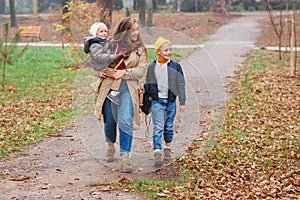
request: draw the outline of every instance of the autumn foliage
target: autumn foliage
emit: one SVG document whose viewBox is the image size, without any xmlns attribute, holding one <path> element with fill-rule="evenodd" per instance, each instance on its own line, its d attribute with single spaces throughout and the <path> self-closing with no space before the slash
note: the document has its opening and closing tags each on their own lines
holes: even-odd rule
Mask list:
<svg viewBox="0 0 300 200">
<path fill-rule="evenodd" d="M 208 133 L 218 137 L 215 147 L 207 155 L 199 154 L 201 149 L 209 140 L 200 140 L 192 154 L 187 155 L 177 160 L 176 165 L 187 174 L 185 187 L 175 187 L 167 190 L 167 199 L 298 199 L 300 192 L 300 171 L 299 167 L 300 153 L 300 79 L 287 77 L 288 68 L 279 70 L 275 68 L 278 62 L 274 53 L 266 51 L 257 51 L 250 54 L 249 61 L 242 69 L 235 74 L 235 80 L 230 87 L 232 98 L 226 108 L 225 119 L 220 133 Z"/>
</svg>

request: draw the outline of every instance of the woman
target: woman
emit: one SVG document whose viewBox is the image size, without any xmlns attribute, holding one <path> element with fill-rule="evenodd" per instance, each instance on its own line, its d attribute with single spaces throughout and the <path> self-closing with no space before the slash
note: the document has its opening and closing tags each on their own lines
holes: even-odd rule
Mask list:
<svg viewBox="0 0 300 200">
<path fill-rule="evenodd" d="M 107 72 L 101 73 L 101 77 L 104 79 L 100 87 L 99 94 L 96 103 L 96 108 L 95 113 L 99 121 L 103 113 L 105 139 L 108 145 L 106 153 L 106 161 L 111 162 L 115 160 L 115 149 L 114 145 L 116 141 L 117 125 L 119 130 L 121 165 L 121 172 L 131 173 L 132 169 L 129 159 L 132 144 L 133 132 L 133 123 L 140 125 L 139 112 L 139 94 L 143 94 L 143 85 L 145 80 L 147 65 L 147 54 L 145 46 L 141 39 L 139 31 L 139 26 L 135 18 L 124 18 L 119 24 L 112 38 L 111 42 L 112 48 L 116 54 L 122 53 L 123 58 L 116 69 L 112 69 L 112 75 L 108 76 Z M 110 91 L 113 80 L 121 79 L 121 83 L 119 90 L 120 105 L 113 104 L 107 97 L 107 95 Z"/>
</svg>

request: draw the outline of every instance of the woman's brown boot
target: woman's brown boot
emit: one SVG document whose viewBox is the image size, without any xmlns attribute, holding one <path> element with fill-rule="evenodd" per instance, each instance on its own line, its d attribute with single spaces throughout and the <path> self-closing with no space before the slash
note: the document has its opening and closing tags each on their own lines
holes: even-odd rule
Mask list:
<svg viewBox="0 0 300 200">
<path fill-rule="evenodd" d="M 115 156 L 114 158 L 115 153 L 115 149 L 113 148 L 108 148 L 106 152 L 106 156 L 105 160 L 108 162 L 112 162 L 115 161 Z"/>
<path fill-rule="evenodd" d="M 123 173 L 131 173 L 132 171 L 132 166 L 127 155 L 122 155 L 121 171 Z"/>
</svg>

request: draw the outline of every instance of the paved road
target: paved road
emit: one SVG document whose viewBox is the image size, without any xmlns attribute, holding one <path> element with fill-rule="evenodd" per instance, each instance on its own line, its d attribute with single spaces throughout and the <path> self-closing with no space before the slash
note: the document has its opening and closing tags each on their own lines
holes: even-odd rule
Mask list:
<svg viewBox="0 0 300 200">
<path fill-rule="evenodd" d="M 18 199 L 97 199 L 146 199 L 135 194 L 118 192 L 110 193 L 93 193 L 87 185 L 94 182 L 109 182 L 119 180 L 123 175 L 118 170 L 120 163 L 117 161 L 113 163 L 105 163 L 104 158 L 105 147 L 102 124 L 98 123 L 93 115 L 89 115 L 61 133 L 60 137 L 51 137 L 28 149 L 28 156 L 14 158 L 13 156 L 4 159 L 0 164 L 0 169 L 6 176 L 19 178 L 30 177 L 24 181 L 14 181 L 1 178 L 0 183 L 2 199 L 10 199 L 14 197 Z M 205 125 L 213 119 L 227 99 L 224 87 L 229 80 L 228 78 L 232 73 L 244 60 L 243 56 L 254 47 L 255 38 L 259 34 L 258 17 L 252 16 L 246 16 L 235 20 L 231 23 L 222 27 L 201 47 L 181 62 L 185 73 L 187 94 L 187 103 L 185 112 L 177 117 L 181 125 L 177 127 L 173 145 L 173 157 L 185 154 L 185 149 L 198 134 L 205 133 L 207 129 Z M 131 178 L 147 177 L 154 169 L 153 164 L 152 139 L 145 136 L 145 125 L 139 130 L 135 131 L 132 158 L 132 162 L 134 169 L 134 173 L 125 176 Z M 185 56 L 189 53 L 182 49 L 177 51 Z M 214 136 L 205 135 L 211 140 L 206 143 L 214 142 Z M 172 40 L 175 46 L 178 40 Z M 85 80 L 80 77 L 77 81 Z"/>
</svg>

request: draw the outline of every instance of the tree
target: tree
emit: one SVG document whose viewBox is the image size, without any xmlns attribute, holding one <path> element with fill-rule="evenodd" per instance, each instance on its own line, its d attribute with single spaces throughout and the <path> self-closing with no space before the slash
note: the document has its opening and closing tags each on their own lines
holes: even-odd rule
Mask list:
<svg viewBox="0 0 300 200">
<path fill-rule="evenodd" d="M 282 4 L 283 4 L 282 0 L 280 0 L 280 10 L 279 21 L 277 24 L 274 14 L 273 14 L 271 5 L 270 0 L 266 0 L 266 9 L 268 10 L 271 23 L 274 31 L 278 39 L 279 53 L 279 60 L 283 59 L 282 58 L 282 53 L 281 49 L 282 43 L 283 30 L 284 30 L 283 22 L 283 18 L 282 9 L 283 11 Z"/>
<path fill-rule="evenodd" d="M 105 17 L 102 19 L 98 19 L 101 20 L 109 27 L 107 28 L 110 28 L 112 21 L 112 13 L 113 5 L 111 0 L 98 0 L 98 6 L 101 6 L 102 7 L 105 14 L 103 16 Z"/>
<path fill-rule="evenodd" d="M 0 0 L 0 14 L 4 14 L 5 12 L 5 0 Z"/>
<path fill-rule="evenodd" d="M 295 39 L 294 32 L 295 34 L 294 29 L 295 20 L 294 16 L 292 16 L 289 18 L 290 26 L 290 37 L 289 35 L 290 39 L 290 66 L 291 70 L 290 71 L 290 75 L 295 76 L 296 71 L 295 73 L 294 62 L 294 41 L 295 41 L 294 37 Z"/>
<path fill-rule="evenodd" d="M 227 15 L 228 14 L 226 10 L 226 1 L 224 0 L 220 0 L 219 2 L 221 9 L 221 13 L 225 13 Z"/>
<path fill-rule="evenodd" d="M 139 6 L 139 24 L 144 27 L 146 24 L 145 14 L 146 12 L 146 4 L 145 0 L 140 0 L 139 3 L 138 8 Z"/>
<path fill-rule="evenodd" d="M 17 47 L 16 45 L 19 40 L 20 40 L 20 36 L 21 30 L 17 31 L 17 32 L 9 45 L 7 41 L 9 28 L 9 23 L 5 23 L 4 26 L 4 35 L 5 41 L 0 41 L 0 62 L 4 63 L 3 64 L 2 71 L 2 82 L 1 80 L 2 90 L 4 90 L 5 86 L 5 79 L 6 69 L 7 65 L 12 65 L 14 60 L 14 59 L 18 58 L 24 53 L 27 48 L 27 46 L 23 47 L 19 53 L 15 53 L 18 48 L 15 47 Z"/>
<path fill-rule="evenodd" d="M 64 43 L 65 43 L 64 39 L 64 35 L 67 33 L 71 33 L 69 17 L 68 11 L 69 13 L 68 4 L 68 0 L 61 0 L 62 10 L 62 24 L 61 33 L 62 39 L 61 37 L 62 41 L 62 48 L 64 48 Z"/>
<path fill-rule="evenodd" d="M 148 27 L 152 27 L 153 10 L 153 0 L 146 0 L 147 14 L 146 26 Z"/>
<path fill-rule="evenodd" d="M 215 3 L 215 11 L 219 13 L 222 13 L 227 15 L 228 14 L 226 10 L 226 1 L 224 0 L 220 0 L 216 2 Z"/>
<path fill-rule="evenodd" d="M 68 9 L 68 5 L 67 7 L 68 0 L 61 0 L 62 9 L 63 13 L 61 14 L 63 14 L 62 19 L 62 25 L 67 28 L 65 28 L 66 31 L 70 31 L 69 18 L 68 14 L 67 14 L 69 10 Z"/>
<path fill-rule="evenodd" d="M 139 1 L 139 24 L 144 27 L 146 26 L 148 27 L 152 27 L 153 10 L 154 2 L 153 0 L 143 0 Z M 147 14 L 147 19 L 146 16 L 146 12 Z M 147 9 L 147 13 L 146 11 Z"/>
<path fill-rule="evenodd" d="M 153 0 L 153 12 L 156 12 L 158 8 L 159 3 L 157 2 L 160 0 Z M 163 1 L 165 5 L 165 3 L 167 2 Z"/>
<path fill-rule="evenodd" d="M 16 14 L 15 4 L 15 0 L 9 0 L 10 14 L 10 23 L 11 27 L 17 27 Z"/>
<path fill-rule="evenodd" d="M 291 37 L 291 40 L 293 40 L 293 43 L 296 44 L 297 44 L 297 38 L 296 23 L 295 24 L 296 16 L 296 11 L 297 13 L 296 8 L 297 0 L 293 0 L 293 18 L 292 16 L 293 20 L 292 22 L 293 26 L 291 27 L 293 27 L 291 31 L 292 31 L 294 32 L 290 34 L 294 36 L 295 37 Z M 294 59 L 292 56 L 291 61 L 293 58 L 292 66 L 290 66 L 291 68 L 291 72 L 289 73 L 293 76 L 296 76 L 297 64 L 297 51 L 295 51 L 295 54 Z"/>
<path fill-rule="evenodd" d="M 62 45 L 63 49 L 65 41 L 70 44 L 70 48 L 67 48 L 72 51 L 68 57 L 80 57 L 80 59 L 75 59 L 78 64 L 86 58 L 86 54 L 83 53 L 82 48 L 80 48 L 78 44 L 80 44 L 83 42 L 83 38 L 89 36 L 89 29 L 92 24 L 99 21 L 104 22 L 105 19 L 109 19 L 109 17 L 105 16 L 109 13 L 103 7 L 98 5 L 98 2 L 94 3 L 89 3 L 85 1 L 79 0 L 69 0 L 65 3 L 64 7 L 66 11 L 62 17 L 62 23 L 66 19 L 65 24 L 60 24 L 56 25 L 56 30 L 62 33 L 62 39 L 61 37 Z M 68 30 L 70 31 L 65 31 Z"/>
</svg>

